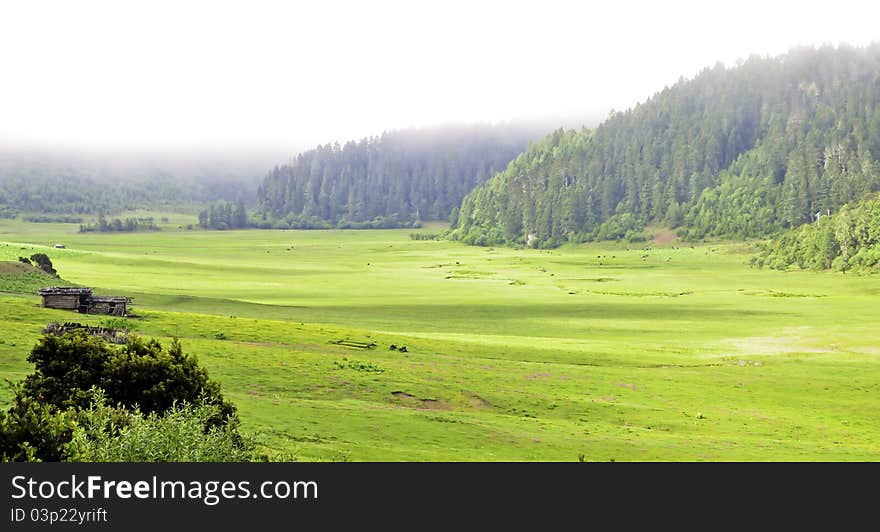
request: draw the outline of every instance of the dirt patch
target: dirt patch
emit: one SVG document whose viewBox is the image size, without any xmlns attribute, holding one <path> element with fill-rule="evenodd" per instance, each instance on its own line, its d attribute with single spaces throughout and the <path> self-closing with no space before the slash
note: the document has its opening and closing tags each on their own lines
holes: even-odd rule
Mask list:
<svg viewBox="0 0 880 532">
<path fill-rule="evenodd" d="M 678 297 L 690 295 L 694 293 L 693 291 L 667 292 L 628 292 L 608 291 L 588 290 L 588 292 L 599 295 L 623 296 L 626 297 Z"/>
<path fill-rule="evenodd" d="M 675 232 L 669 229 L 663 229 L 657 231 L 654 233 L 653 242 L 656 245 L 663 245 L 671 243 L 677 239 Z"/>
<path fill-rule="evenodd" d="M 489 402 L 475 393 L 463 390 L 462 389 L 462 394 L 465 398 L 467 402 L 470 407 L 475 409 L 480 410 L 488 409 L 494 406 Z"/>
<path fill-rule="evenodd" d="M 406 400 L 410 400 L 417 399 L 416 397 L 406 392 L 400 391 L 394 391 L 390 393 L 392 394 L 391 395 L 398 399 Z"/>
<path fill-rule="evenodd" d="M 240 345 L 244 345 L 252 347 L 272 347 L 278 344 L 270 342 L 264 342 L 242 341 L 233 341 L 232 343 Z"/>
<path fill-rule="evenodd" d="M 390 393 L 394 397 L 394 402 L 408 407 L 429 410 L 451 410 L 452 406 L 446 399 L 422 398 L 418 397 L 403 391 L 394 391 Z"/>
<path fill-rule="evenodd" d="M 452 405 L 448 401 L 441 399 L 422 399 L 420 408 L 428 410 L 452 410 Z"/>
<path fill-rule="evenodd" d="M 33 272 L 37 273 L 41 273 L 48 276 L 45 272 L 33 266 L 16 261 L 0 261 L 0 274 L 14 274 L 29 273 Z"/>
<path fill-rule="evenodd" d="M 764 296 L 780 298 L 820 298 L 827 297 L 827 294 L 797 293 L 769 290 L 750 290 L 740 289 L 738 290 L 742 295 L 753 296 Z"/>
<path fill-rule="evenodd" d="M 450 279 L 450 278 L 467 279 L 481 279 L 494 276 L 493 272 L 480 271 L 476 270 L 450 270 L 450 275 L 445 278 Z"/>
<path fill-rule="evenodd" d="M 627 388 L 634 391 L 638 389 L 638 386 L 634 384 L 622 382 L 618 383 L 618 386 L 625 388 Z"/>
<path fill-rule="evenodd" d="M 838 351 L 835 346 L 819 346 L 811 343 L 810 338 L 797 333 L 806 333 L 808 328 L 788 328 L 773 336 L 760 336 L 729 339 L 724 343 L 740 353 L 746 355 L 772 355 L 794 353 L 825 353 Z"/>
<path fill-rule="evenodd" d="M 539 379 L 543 379 L 550 378 L 551 374 L 548 372 L 541 372 L 537 373 L 534 373 L 527 376 L 526 378 L 530 380 Z"/>
</svg>

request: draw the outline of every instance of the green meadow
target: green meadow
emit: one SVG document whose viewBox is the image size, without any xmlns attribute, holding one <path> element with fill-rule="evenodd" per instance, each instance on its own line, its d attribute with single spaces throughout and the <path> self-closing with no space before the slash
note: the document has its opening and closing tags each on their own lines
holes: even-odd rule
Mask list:
<svg viewBox="0 0 880 532">
<path fill-rule="evenodd" d="M 0 262 L 47 252 L 64 281 L 95 288 L 97 293 L 132 296 L 137 317 L 130 320 L 138 334 L 167 340 L 178 336 L 238 407 L 245 431 L 256 435 L 266 452 L 299 460 L 408 461 L 607 461 L 880 460 L 880 276 L 750 269 L 753 244 L 721 242 L 693 246 L 682 242 L 572 245 L 552 250 L 470 247 L 456 242 L 409 239 L 410 230 L 320 231 L 181 231 L 194 217 L 175 215 L 159 233 L 79 234 L 76 225 L 0 221 Z M 25 357 L 48 321 L 102 322 L 102 318 L 40 308 L 36 288 L 59 282 L 9 265 L 0 269 L 0 377 L 16 381 L 31 371 Z M 7 403 L 12 393 L 3 389 L 0 402 Z"/>
</svg>

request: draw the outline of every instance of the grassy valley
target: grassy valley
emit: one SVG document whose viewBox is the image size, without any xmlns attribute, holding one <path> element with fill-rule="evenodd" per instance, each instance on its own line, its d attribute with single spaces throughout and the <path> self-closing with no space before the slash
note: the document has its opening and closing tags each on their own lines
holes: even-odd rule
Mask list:
<svg viewBox="0 0 880 532">
<path fill-rule="evenodd" d="M 225 395 L 239 407 L 244 430 L 256 434 L 266 451 L 307 460 L 870 460 L 880 459 L 877 410 L 880 298 L 875 276 L 750 268 L 756 242 L 568 244 L 554 250 L 472 247 L 457 242 L 410 239 L 412 229 L 349 231 L 179 231 L 188 220 L 179 217 L 161 232 L 129 234 L 78 234 L 76 224 L 33 224 L 12 220 L 0 221 L 0 262 L 47 252 L 64 281 L 94 287 L 97 293 L 133 296 L 138 318 L 129 320 L 138 333 L 169 343 L 175 335 L 223 387 Z M 103 318 L 40 308 L 33 284 L 14 272 L 0 276 L 0 375 L 16 381 L 32 369 L 24 358 L 49 321 L 101 322 Z"/>
</svg>

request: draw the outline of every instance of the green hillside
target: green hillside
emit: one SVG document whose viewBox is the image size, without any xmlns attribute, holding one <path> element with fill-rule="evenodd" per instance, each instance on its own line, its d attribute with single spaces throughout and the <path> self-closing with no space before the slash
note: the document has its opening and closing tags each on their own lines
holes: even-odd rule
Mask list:
<svg viewBox="0 0 880 532">
<path fill-rule="evenodd" d="M 762 252 L 756 257 L 754 264 L 779 269 L 797 268 L 806 269 L 835 269 L 841 271 L 875 269 L 880 267 L 880 199 L 873 195 L 856 204 L 843 206 L 839 212 L 829 217 L 820 217 L 814 222 L 788 232 L 777 239 L 763 246 Z"/>
<path fill-rule="evenodd" d="M 662 222 L 696 239 L 708 236 L 757 236 L 808 222 L 816 211 L 834 211 L 880 187 L 880 44 L 864 48 L 830 47 L 798 49 L 777 58 L 753 57 L 732 69 L 721 65 L 703 71 L 692 80 L 683 80 L 631 109 L 613 114 L 595 130 L 557 131 L 519 156 L 504 171 L 464 198 L 453 237 L 474 244 L 525 244 L 549 247 L 568 241 L 625 238 L 639 232 L 647 222 Z"/>
</svg>

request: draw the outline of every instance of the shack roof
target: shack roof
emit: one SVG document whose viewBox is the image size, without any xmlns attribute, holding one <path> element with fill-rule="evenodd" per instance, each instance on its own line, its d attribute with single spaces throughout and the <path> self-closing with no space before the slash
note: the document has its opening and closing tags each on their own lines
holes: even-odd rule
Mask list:
<svg viewBox="0 0 880 532">
<path fill-rule="evenodd" d="M 72 287 L 50 287 L 48 288 L 43 288 L 39 289 L 39 295 L 92 295 L 92 288 Z"/>
<path fill-rule="evenodd" d="M 132 299 L 128 297 L 114 296 L 92 296 L 90 299 L 91 302 L 103 302 L 126 303 L 130 303 Z"/>
</svg>

